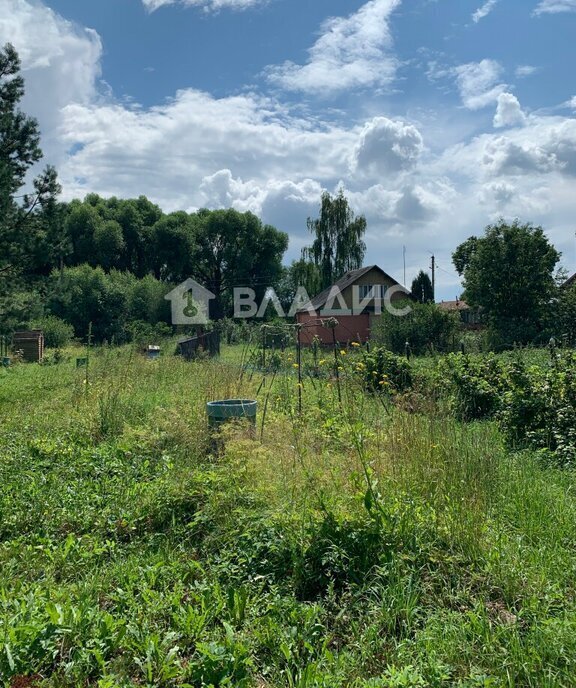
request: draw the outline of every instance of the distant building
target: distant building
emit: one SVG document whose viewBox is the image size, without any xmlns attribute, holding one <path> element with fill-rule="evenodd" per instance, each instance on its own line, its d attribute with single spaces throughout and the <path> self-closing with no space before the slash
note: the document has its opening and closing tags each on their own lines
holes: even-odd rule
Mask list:
<svg viewBox="0 0 576 688">
<path fill-rule="evenodd" d="M 482 314 L 480 308 L 472 308 L 463 300 L 456 299 L 455 301 L 442 301 L 437 304 L 441 310 L 458 313 L 462 324 L 466 329 L 475 330 L 481 329 L 484 324 Z"/>
</svg>

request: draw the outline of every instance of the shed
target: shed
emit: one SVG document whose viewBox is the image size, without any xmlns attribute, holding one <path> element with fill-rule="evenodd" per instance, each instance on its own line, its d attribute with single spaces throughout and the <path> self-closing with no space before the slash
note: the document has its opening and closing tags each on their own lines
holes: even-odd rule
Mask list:
<svg viewBox="0 0 576 688">
<path fill-rule="evenodd" d="M 42 330 L 16 331 L 13 336 L 13 349 L 16 351 L 21 351 L 23 360 L 30 362 L 38 362 L 42 360 L 44 353 L 44 335 Z"/>
</svg>

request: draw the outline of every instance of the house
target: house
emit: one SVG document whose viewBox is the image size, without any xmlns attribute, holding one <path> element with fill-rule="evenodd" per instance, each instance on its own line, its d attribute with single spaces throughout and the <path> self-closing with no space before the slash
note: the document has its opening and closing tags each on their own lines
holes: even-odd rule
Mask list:
<svg viewBox="0 0 576 688">
<path fill-rule="evenodd" d="M 303 326 L 301 330 L 301 342 L 309 345 L 316 336 L 324 344 L 330 344 L 333 340 L 332 330 L 321 324 L 334 317 L 338 322 L 334 330 L 336 341 L 343 344 L 353 341 L 364 342 L 370 338 L 371 332 L 381 316 L 386 295 L 392 304 L 412 297 L 409 291 L 376 264 L 347 272 L 332 285 L 317 295 L 296 312 L 296 321 Z"/>
<path fill-rule="evenodd" d="M 576 273 L 575 273 L 570 277 L 561 285 L 561 289 L 567 289 L 572 288 L 575 284 L 576 286 Z"/>
<path fill-rule="evenodd" d="M 479 309 L 470 307 L 465 301 L 458 299 L 454 301 L 443 301 L 437 304 L 441 310 L 458 313 L 461 322 L 465 329 L 474 330 L 482 329 L 483 321 L 482 315 Z"/>
</svg>

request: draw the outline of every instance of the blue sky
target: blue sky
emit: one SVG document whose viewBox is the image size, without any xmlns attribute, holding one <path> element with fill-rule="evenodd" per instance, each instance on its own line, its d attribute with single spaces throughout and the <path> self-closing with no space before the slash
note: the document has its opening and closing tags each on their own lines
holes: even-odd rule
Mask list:
<svg viewBox="0 0 576 688">
<path fill-rule="evenodd" d="M 460 290 L 449 256 L 458 243 L 501 216 L 542 224 L 563 255 L 564 267 L 575 271 L 576 85 L 572 70 L 576 55 L 576 0 L 269 0 L 0 0 L 0 42 L 12 41 L 21 53 L 27 85 L 26 108 L 41 121 L 46 159 L 58 166 L 67 199 L 91 192 L 127 197 L 145 194 L 166 210 L 229 206 L 252 211 L 291 235 L 288 258 L 296 257 L 307 240 L 306 217 L 316 215 L 321 191 L 343 187 L 355 210 L 368 219 L 367 263 L 377 263 L 402 281 L 402 246 L 406 246 L 408 283 L 434 252 L 439 263 L 438 296 L 451 300 Z"/>
</svg>

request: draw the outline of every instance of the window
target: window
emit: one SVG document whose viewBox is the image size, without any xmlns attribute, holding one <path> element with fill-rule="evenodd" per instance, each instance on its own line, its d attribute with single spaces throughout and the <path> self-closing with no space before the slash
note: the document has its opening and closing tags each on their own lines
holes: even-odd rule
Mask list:
<svg viewBox="0 0 576 688">
<path fill-rule="evenodd" d="M 374 298 L 381 299 L 384 297 L 385 287 L 384 285 L 359 285 L 359 299 L 363 300 L 367 298 Z"/>
</svg>

